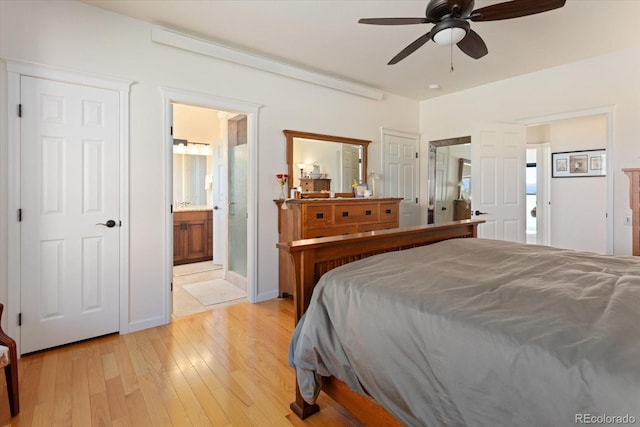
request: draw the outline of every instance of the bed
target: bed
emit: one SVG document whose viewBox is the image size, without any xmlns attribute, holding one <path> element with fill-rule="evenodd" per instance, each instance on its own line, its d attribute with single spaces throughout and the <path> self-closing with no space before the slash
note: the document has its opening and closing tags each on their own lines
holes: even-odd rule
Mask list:
<svg viewBox="0 0 640 427">
<path fill-rule="evenodd" d="M 321 387 L 366 424 L 447 426 L 482 425 L 569 425 L 578 422 L 601 421 L 605 424 L 640 419 L 640 261 L 631 257 L 609 257 L 532 245 L 475 239 L 478 221 L 462 221 L 440 226 L 418 227 L 280 244 L 281 249 L 290 253 L 298 275 L 294 294 L 297 322 L 289 357 L 296 370 L 296 400 L 291 407 L 302 418 L 318 410 L 314 402 Z"/>
</svg>

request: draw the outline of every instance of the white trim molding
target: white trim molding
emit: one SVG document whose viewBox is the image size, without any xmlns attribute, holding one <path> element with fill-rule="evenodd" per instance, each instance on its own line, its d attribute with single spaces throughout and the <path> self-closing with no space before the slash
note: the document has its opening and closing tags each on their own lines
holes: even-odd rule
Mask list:
<svg viewBox="0 0 640 427">
<path fill-rule="evenodd" d="M 168 286 L 172 279 L 173 261 L 173 216 L 171 212 L 171 206 L 173 197 L 172 190 L 173 177 L 172 172 L 173 153 L 172 146 L 173 142 L 170 130 L 172 123 L 172 103 L 177 103 L 247 115 L 248 172 L 247 205 L 248 216 L 247 227 L 247 290 L 249 302 L 253 303 L 258 302 L 257 254 L 258 238 L 257 232 L 258 202 L 258 116 L 261 105 L 197 92 L 167 87 L 162 87 L 161 91 L 163 98 L 163 134 L 165 138 L 164 180 L 165 194 L 165 264 L 164 268 L 165 282 Z M 164 318 L 166 323 L 171 322 L 171 292 L 170 287 L 166 286 L 167 291 L 163 297 Z"/>
<path fill-rule="evenodd" d="M 120 145 L 120 219 L 122 223 L 120 230 L 119 259 L 119 333 L 124 334 L 129 333 L 129 258 L 130 240 L 129 217 L 129 100 L 130 88 L 134 81 L 101 76 L 7 58 L 1 58 L 6 64 L 8 87 L 7 101 L 8 125 L 8 217 L 13 219 L 20 206 L 20 120 L 15 110 L 20 102 L 20 78 L 26 76 L 116 91 L 119 93 Z M 20 292 L 21 284 L 20 261 L 20 224 L 16 221 L 8 221 L 8 246 L 14 249 L 8 252 L 8 291 L 7 310 L 9 319 L 16 319 L 8 323 L 8 333 L 15 338 L 20 350 L 20 335 L 17 320 L 21 305 Z"/>
<path fill-rule="evenodd" d="M 158 43 L 249 67 L 298 80 L 322 86 L 379 101 L 383 99 L 384 92 L 375 88 L 291 65 L 280 61 L 226 46 L 218 42 L 196 38 L 192 36 L 158 27 L 153 27 L 151 37 L 152 41 Z"/>
</svg>

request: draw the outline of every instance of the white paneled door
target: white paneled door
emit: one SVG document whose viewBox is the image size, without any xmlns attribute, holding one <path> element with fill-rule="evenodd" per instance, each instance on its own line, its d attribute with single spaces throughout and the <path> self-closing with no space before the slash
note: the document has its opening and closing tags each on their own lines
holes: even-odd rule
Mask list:
<svg viewBox="0 0 640 427">
<path fill-rule="evenodd" d="M 402 199 L 400 203 L 400 227 L 404 227 L 418 225 L 419 221 L 418 188 L 418 162 L 417 155 L 419 135 L 382 129 L 384 172 L 383 179 L 385 183 L 385 197 L 398 197 Z"/>
<path fill-rule="evenodd" d="M 119 126 L 119 92 L 23 76 L 21 80 L 21 160 L 20 189 L 22 220 L 20 224 L 21 242 L 21 354 L 119 331 L 119 241 L 120 237 Z"/>
<path fill-rule="evenodd" d="M 526 197 L 525 193 L 526 141 L 525 126 L 512 124 L 484 123 L 474 126 L 471 148 L 472 152 L 472 212 L 475 219 L 484 219 L 486 223 L 479 225 L 478 237 L 526 243 Z"/>
</svg>

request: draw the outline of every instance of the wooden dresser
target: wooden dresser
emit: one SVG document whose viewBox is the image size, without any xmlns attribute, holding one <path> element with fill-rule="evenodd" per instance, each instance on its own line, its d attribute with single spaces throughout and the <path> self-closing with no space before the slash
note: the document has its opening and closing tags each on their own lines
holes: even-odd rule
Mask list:
<svg viewBox="0 0 640 427">
<path fill-rule="evenodd" d="M 622 169 L 625 174 L 627 174 L 630 180 L 630 205 L 632 212 L 633 256 L 640 256 L 640 168 L 629 168 L 627 169 Z"/>
<path fill-rule="evenodd" d="M 369 231 L 395 228 L 399 228 L 399 204 L 401 199 L 395 198 L 375 198 L 364 199 L 350 198 L 326 199 L 299 199 L 287 200 L 287 209 L 282 209 L 283 200 L 275 200 L 278 208 L 278 224 L 279 242 L 284 242 L 302 239 L 332 236 Z M 293 291 L 293 271 L 286 253 L 279 251 L 279 292 L 281 296 L 291 295 Z"/>
</svg>

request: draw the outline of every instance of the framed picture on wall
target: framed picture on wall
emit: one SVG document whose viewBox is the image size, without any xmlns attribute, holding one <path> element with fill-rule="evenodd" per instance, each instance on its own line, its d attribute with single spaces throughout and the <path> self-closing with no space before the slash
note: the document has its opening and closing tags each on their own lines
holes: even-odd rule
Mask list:
<svg viewBox="0 0 640 427">
<path fill-rule="evenodd" d="M 577 177 L 597 177 L 606 175 L 606 149 L 599 149 L 597 150 L 587 150 L 552 153 L 552 178 Z"/>
</svg>

